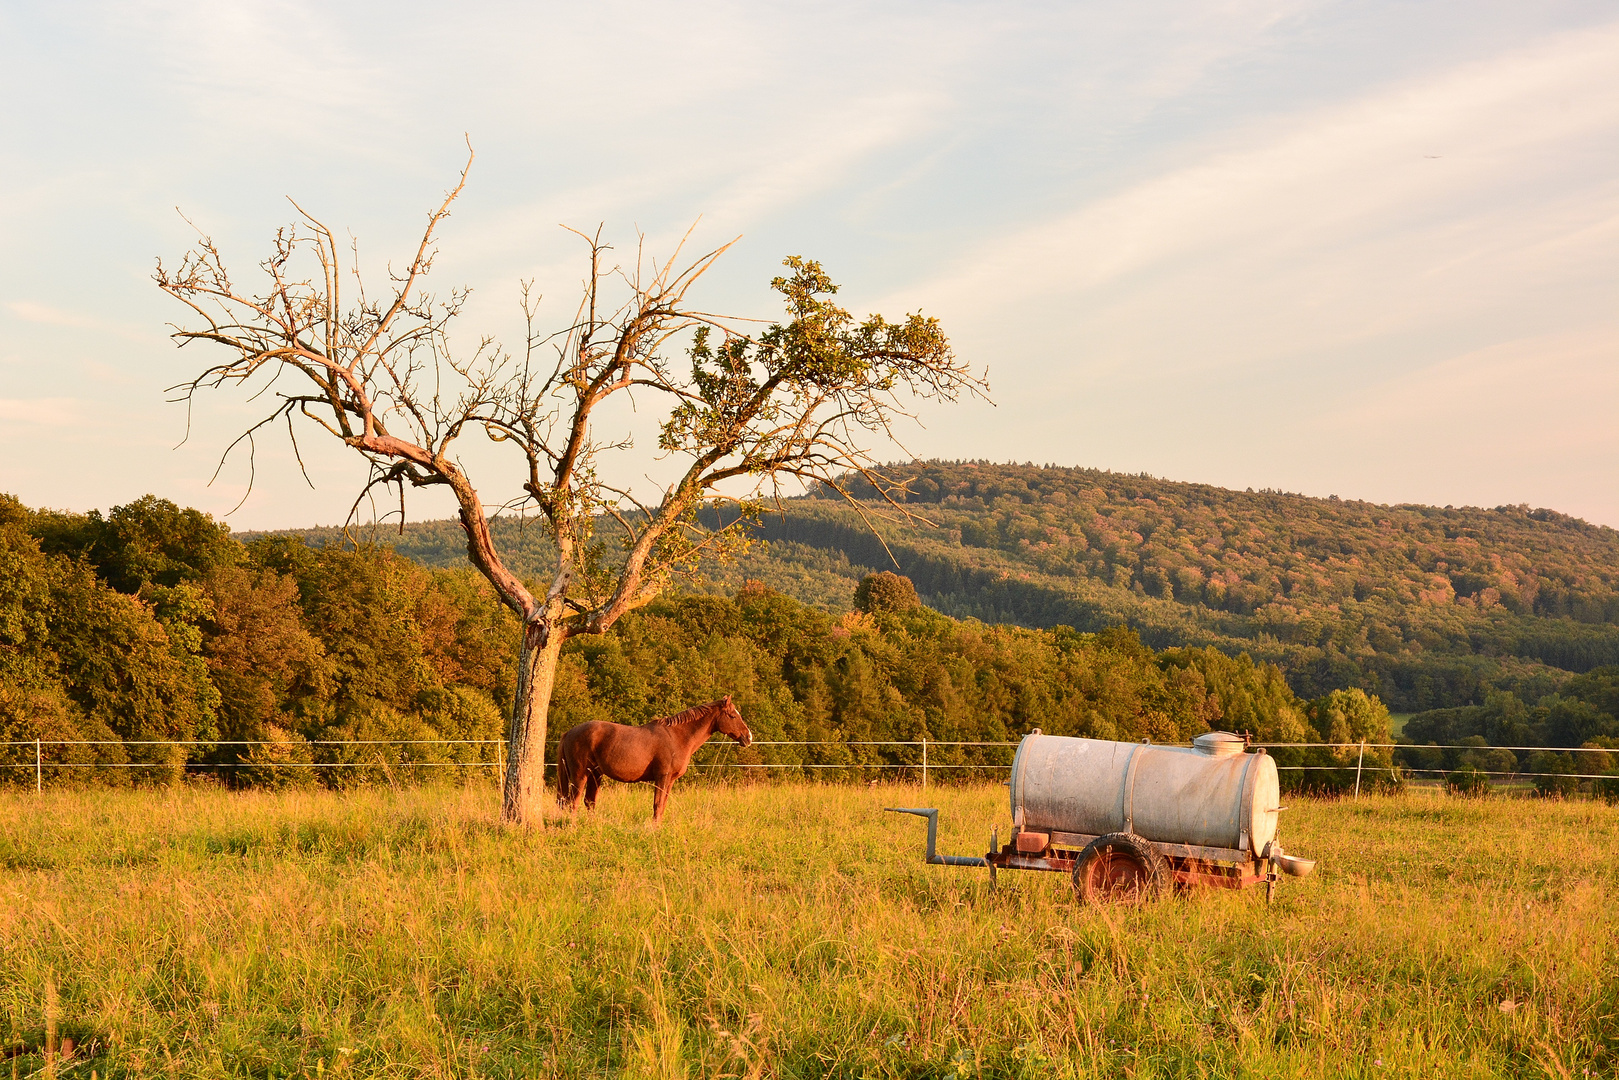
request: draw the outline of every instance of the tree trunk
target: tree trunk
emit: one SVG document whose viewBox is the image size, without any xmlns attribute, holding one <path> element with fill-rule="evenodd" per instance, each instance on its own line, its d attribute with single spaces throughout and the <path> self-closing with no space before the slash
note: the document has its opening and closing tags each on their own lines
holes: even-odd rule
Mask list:
<svg viewBox="0 0 1619 1080">
<path fill-rule="evenodd" d="M 502 821 L 513 824 L 538 824 L 544 820 L 547 790 L 545 783 L 545 751 L 548 714 L 561 648 L 566 635 L 553 631 L 544 645 L 537 645 L 531 632 L 524 635 L 508 739 L 507 770 L 503 786 Z"/>
</svg>

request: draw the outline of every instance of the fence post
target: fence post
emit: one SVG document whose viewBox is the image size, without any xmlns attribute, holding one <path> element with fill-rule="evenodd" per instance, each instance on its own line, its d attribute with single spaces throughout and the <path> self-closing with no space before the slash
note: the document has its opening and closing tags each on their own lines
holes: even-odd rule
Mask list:
<svg viewBox="0 0 1619 1080">
<path fill-rule="evenodd" d="M 41 740 L 36 737 L 36 795 L 42 795 L 42 757 Z"/>
<path fill-rule="evenodd" d="M 927 788 L 927 773 L 928 769 L 927 748 L 927 741 L 924 735 L 922 742 L 922 786 L 924 790 Z"/>
<path fill-rule="evenodd" d="M 1360 745 L 1359 758 L 1357 762 L 1357 773 L 1354 798 L 1358 800 L 1361 786 L 1361 775 L 1364 758 L 1365 744 L 1364 738 Z"/>
<path fill-rule="evenodd" d="M 504 739 L 497 739 L 497 768 L 498 790 L 503 792 L 505 783 L 504 744 Z"/>
</svg>

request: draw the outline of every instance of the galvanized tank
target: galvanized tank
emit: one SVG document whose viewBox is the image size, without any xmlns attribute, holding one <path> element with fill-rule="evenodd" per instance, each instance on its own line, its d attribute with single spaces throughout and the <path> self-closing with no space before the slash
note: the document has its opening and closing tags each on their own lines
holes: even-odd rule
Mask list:
<svg viewBox="0 0 1619 1080">
<path fill-rule="evenodd" d="M 1191 748 L 1043 735 L 1038 731 L 1025 737 L 1017 750 L 1010 781 L 1013 822 L 1027 830 L 1093 835 L 1130 831 L 1150 841 L 1226 849 L 1261 854 L 1276 835 L 1279 804 L 1277 765 L 1263 750 L 1245 754 L 1245 740 L 1229 733 L 1213 732 L 1198 737 Z"/>
</svg>

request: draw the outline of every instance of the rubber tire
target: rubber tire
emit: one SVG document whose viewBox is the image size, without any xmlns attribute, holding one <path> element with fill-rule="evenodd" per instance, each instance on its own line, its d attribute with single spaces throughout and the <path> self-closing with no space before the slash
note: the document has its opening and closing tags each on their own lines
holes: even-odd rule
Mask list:
<svg viewBox="0 0 1619 1080">
<path fill-rule="evenodd" d="M 1076 861 L 1071 880 L 1075 898 L 1083 902 L 1142 901 L 1158 897 L 1170 883 L 1170 869 L 1167 859 L 1148 842 L 1135 834 L 1120 832 L 1097 837 L 1082 850 Z"/>
</svg>

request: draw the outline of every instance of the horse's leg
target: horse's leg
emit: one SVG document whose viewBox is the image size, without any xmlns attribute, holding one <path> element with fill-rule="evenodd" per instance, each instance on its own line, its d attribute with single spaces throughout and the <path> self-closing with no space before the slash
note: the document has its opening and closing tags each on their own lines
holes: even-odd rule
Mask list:
<svg viewBox="0 0 1619 1080">
<path fill-rule="evenodd" d="M 600 788 L 600 774 L 593 770 L 587 773 L 584 779 L 584 803 L 587 810 L 594 811 L 597 795 Z"/>
<path fill-rule="evenodd" d="M 588 766 L 576 763 L 570 776 L 570 811 L 578 812 L 582 795 L 593 794 L 589 789 L 590 775 Z M 587 808 L 593 803 L 593 797 L 586 800 Z"/>
<path fill-rule="evenodd" d="M 654 824 L 660 823 L 663 816 L 672 787 L 674 777 L 662 776 L 655 782 L 654 791 L 654 797 L 653 820 Z"/>
<path fill-rule="evenodd" d="M 559 800 L 570 813 L 577 813 L 581 796 L 584 791 L 584 783 L 588 768 L 576 751 L 565 756 L 559 764 Z M 563 777 L 564 766 L 566 773 L 565 781 Z M 567 792 L 563 803 L 563 791 Z"/>
<path fill-rule="evenodd" d="M 574 797 L 573 772 L 573 765 L 568 750 L 564 747 L 559 755 L 557 766 L 557 800 L 560 807 L 566 811 L 571 811 Z"/>
<path fill-rule="evenodd" d="M 569 809 L 569 801 L 570 789 L 569 778 L 570 768 L 568 748 L 565 743 L 559 747 L 559 754 L 556 769 L 556 796 L 559 807 L 565 810 Z"/>
</svg>

